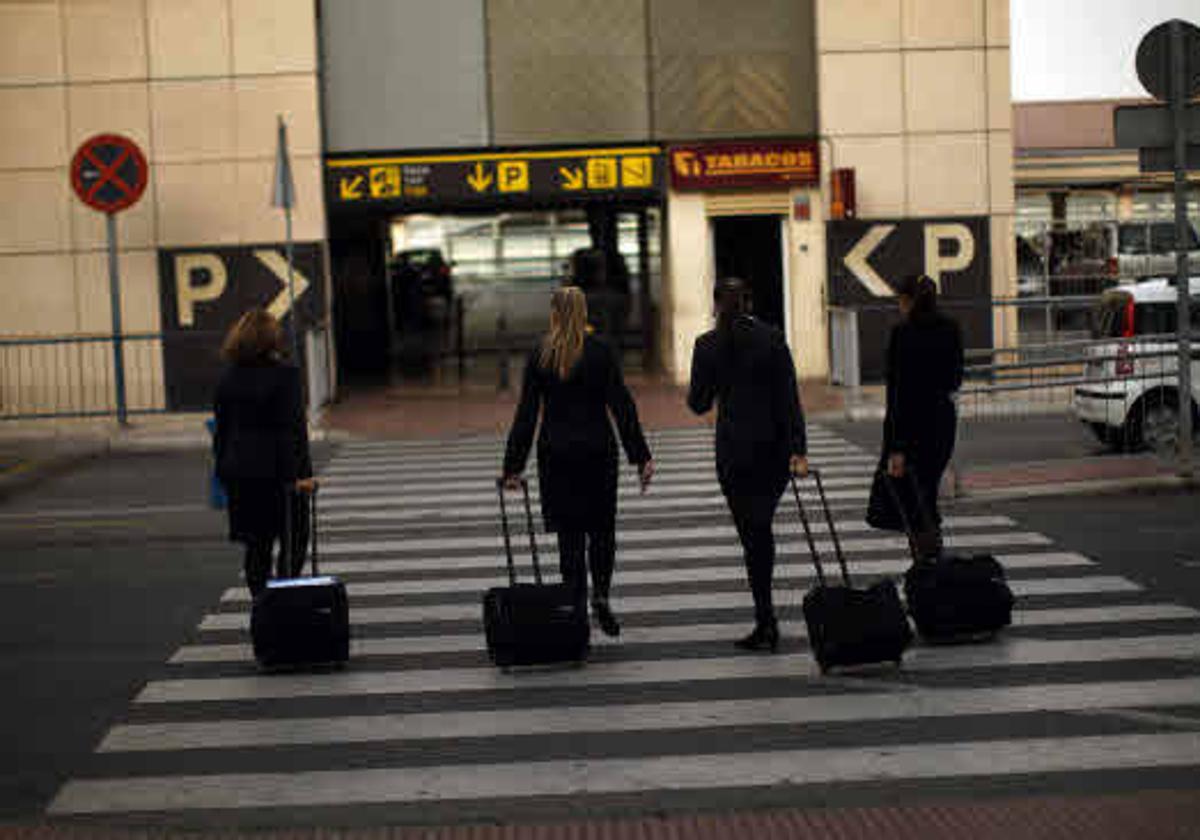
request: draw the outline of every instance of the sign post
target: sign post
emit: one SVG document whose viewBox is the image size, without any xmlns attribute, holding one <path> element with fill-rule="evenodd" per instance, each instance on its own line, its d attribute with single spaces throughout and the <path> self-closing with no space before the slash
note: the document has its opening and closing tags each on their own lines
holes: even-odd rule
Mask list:
<svg viewBox="0 0 1200 840">
<path fill-rule="evenodd" d="M 285 248 L 287 269 L 290 319 L 288 329 L 294 364 L 301 365 L 300 342 L 297 326 L 299 314 L 296 308 L 296 295 L 294 273 L 294 249 L 293 242 L 292 209 L 294 205 L 295 191 L 287 145 L 287 129 L 282 116 L 278 116 L 277 151 L 275 165 L 272 205 L 285 211 L 286 244 Z"/>
<path fill-rule="evenodd" d="M 123 347 L 116 213 L 131 206 L 139 200 L 145 189 L 148 178 L 148 164 L 141 150 L 129 139 L 119 135 L 96 135 L 80 145 L 72 161 L 71 179 L 74 192 L 86 205 L 106 214 L 106 230 L 110 291 L 115 395 L 118 422 L 123 426 L 128 424 L 128 414 Z"/>
<path fill-rule="evenodd" d="M 1190 164 L 1196 163 L 1200 141 L 1200 107 L 1189 102 L 1200 93 L 1200 28 L 1177 18 L 1158 25 L 1144 36 L 1137 49 L 1136 66 L 1139 79 L 1147 91 L 1167 106 L 1118 108 L 1114 120 L 1117 146 L 1139 148 L 1140 169 L 1147 171 L 1172 171 L 1174 180 L 1177 306 L 1178 384 L 1178 450 L 1180 474 L 1189 479 L 1194 475 L 1191 356 L 1190 284 L 1187 247 L 1188 237 L 1186 174 Z"/>
</svg>

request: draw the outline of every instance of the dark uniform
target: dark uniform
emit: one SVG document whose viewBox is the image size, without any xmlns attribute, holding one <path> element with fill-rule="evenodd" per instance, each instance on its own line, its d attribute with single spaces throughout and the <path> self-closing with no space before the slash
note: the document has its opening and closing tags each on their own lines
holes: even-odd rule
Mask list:
<svg viewBox="0 0 1200 840">
<path fill-rule="evenodd" d="M 892 329 L 887 352 L 887 407 L 884 425 L 881 469 L 886 467 L 888 455 L 902 452 L 908 468 L 914 472 L 926 507 L 936 525 L 941 521 L 937 506 L 937 494 L 941 479 L 953 452 L 956 436 L 957 414 L 952 394 L 960 388 L 963 377 L 963 350 L 961 332 L 956 322 L 938 312 L 915 314 Z M 891 498 L 879 493 L 878 481 L 870 503 L 876 514 L 870 521 L 880 527 L 895 529 L 902 527 L 897 517 L 887 515 L 893 505 Z M 901 495 L 914 527 L 921 525 L 907 482 L 900 482 Z"/>
<path fill-rule="evenodd" d="M 791 354 L 781 331 L 749 316 L 740 315 L 725 329 L 719 328 L 702 335 L 695 344 L 688 405 L 697 415 L 709 411 L 716 400 L 718 407 L 715 448 L 718 479 L 731 510 L 743 547 L 759 625 L 775 622 L 771 591 L 775 551 L 772 523 L 781 494 L 788 484 L 791 455 L 806 455 L 806 433 Z"/>
<path fill-rule="evenodd" d="M 313 476 L 299 369 L 292 366 L 268 362 L 256 365 L 233 365 L 225 371 L 216 390 L 214 450 L 217 473 L 227 492 L 230 539 L 246 544 L 245 578 L 252 595 L 262 590 L 270 573 L 274 542 L 284 540 L 287 515 L 285 505 L 293 504 L 291 563 L 284 563 L 289 552 L 280 552 L 278 573 L 282 578 L 297 574 L 302 563 L 308 534 L 307 506 L 288 489 L 299 479 Z"/>
<path fill-rule="evenodd" d="M 526 365 L 521 397 L 507 444 L 503 474 L 519 475 L 524 469 L 538 425 L 539 412 L 543 412 L 537 438 L 537 455 L 542 511 L 547 530 L 558 534 L 563 580 L 576 584 L 581 602 L 587 592 L 583 568 L 585 540 L 589 542 L 588 557 L 596 595 L 606 599 L 613 572 L 615 548 L 615 521 L 617 502 L 618 452 L 608 415 L 611 410 L 628 462 L 640 466 L 652 458 L 642 431 L 635 406 L 612 350 L 597 338 L 587 336 L 579 361 L 565 380 L 540 364 L 540 349 L 532 352 Z"/>
</svg>

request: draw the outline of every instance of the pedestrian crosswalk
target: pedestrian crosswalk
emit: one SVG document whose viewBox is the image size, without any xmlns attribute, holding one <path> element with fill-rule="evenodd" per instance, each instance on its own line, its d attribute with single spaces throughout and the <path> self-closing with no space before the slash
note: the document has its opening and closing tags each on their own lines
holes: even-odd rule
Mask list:
<svg viewBox="0 0 1200 840">
<path fill-rule="evenodd" d="M 342 445 L 323 471 L 320 517 L 322 569 L 348 582 L 353 629 L 352 662 L 343 670 L 263 675 L 254 666 L 248 642 L 249 601 L 243 586 L 232 584 L 170 659 L 136 693 L 132 705 L 48 806 L 52 815 L 147 815 L 179 818 L 302 812 L 349 818 L 373 807 L 381 819 L 421 820 L 433 804 L 482 818 L 621 807 L 648 812 L 667 802 L 710 803 L 725 796 L 798 801 L 809 791 L 890 783 L 937 786 L 1098 774 L 1195 771 L 1200 758 L 1200 612 L 1159 596 L 995 510 L 952 507 L 945 523 L 950 548 L 995 553 L 1008 570 L 1018 604 L 1012 629 L 991 644 L 913 646 L 899 671 L 888 665 L 821 676 L 808 651 L 799 602 L 815 577 L 789 495 L 779 507 L 777 591 L 786 644 L 777 655 L 737 653 L 731 643 L 748 629 L 752 614 L 741 553 L 713 473 L 710 430 L 663 431 L 650 436 L 660 471 L 649 493 L 641 495 L 631 469 L 622 476 L 614 605 L 624 627 L 619 640 L 593 633 L 594 651 L 587 666 L 498 671 L 486 661 L 480 624 L 480 593 L 506 580 L 494 487 L 503 441 L 359 442 Z M 908 564 L 905 539 L 868 528 L 861 518 L 876 458 L 826 429 L 812 428 L 811 463 L 823 470 L 852 574 L 860 581 L 901 574 Z M 547 575 L 557 577 L 557 545 L 542 533 L 538 546 Z M 528 542 L 516 539 L 518 567 L 528 575 Z M 832 543 L 821 533 L 817 547 L 831 560 Z"/>
</svg>

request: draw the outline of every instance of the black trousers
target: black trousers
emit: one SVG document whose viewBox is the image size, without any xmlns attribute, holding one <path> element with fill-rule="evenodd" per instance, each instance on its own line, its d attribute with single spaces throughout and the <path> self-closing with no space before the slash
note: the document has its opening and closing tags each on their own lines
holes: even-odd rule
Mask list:
<svg viewBox="0 0 1200 840">
<path fill-rule="evenodd" d="M 587 566 L 591 572 L 594 600 L 608 600 L 615 563 L 615 533 L 613 527 L 590 532 L 564 530 L 560 528 L 557 534 L 559 550 L 560 573 L 564 582 L 573 588 L 576 602 L 582 606 L 587 606 Z"/>
<path fill-rule="evenodd" d="M 772 524 L 783 488 L 776 489 L 759 486 L 742 487 L 733 483 L 723 487 L 743 549 L 747 574 L 754 602 L 756 623 L 760 625 L 774 624 L 776 620 L 773 602 L 773 576 L 775 561 L 775 543 Z"/>
<path fill-rule="evenodd" d="M 274 565 L 278 578 L 299 577 L 306 561 L 311 527 L 311 511 L 307 497 L 301 494 L 289 494 L 291 533 L 291 551 L 285 550 L 284 539 L 288 536 L 285 529 L 284 533 L 270 534 L 264 533 L 249 535 L 245 538 L 244 573 L 247 586 L 252 596 L 256 596 L 265 588 Z"/>
</svg>

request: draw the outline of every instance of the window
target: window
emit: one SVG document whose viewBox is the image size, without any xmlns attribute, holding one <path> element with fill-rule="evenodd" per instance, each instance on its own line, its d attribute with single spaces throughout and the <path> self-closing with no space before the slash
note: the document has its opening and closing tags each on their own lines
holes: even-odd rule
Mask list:
<svg viewBox="0 0 1200 840">
<path fill-rule="evenodd" d="M 1175 223 L 1162 222 L 1153 224 L 1151 228 L 1151 249 L 1153 253 L 1161 254 L 1175 251 Z M 1196 233 L 1189 224 L 1187 230 L 1187 250 L 1194 250 L 1198 248 Z"/>
<path fill-rule="evenodd" d="M 1145 226 L 1140 224 L 1122 224 L 1119 230 L 1119 250 L 1120 254 L 1134 255 L 1147 253 L 1147 232 Z"/>
<path fill-rule="evenodd" d="M 1173 334 L 1176 330 L 1177 321 L 1176 312 L 1176 305 L 1172 303 L 1138 304 L 1135 309 L 1135 334 L 1139 336 Z"/>
</svg>

